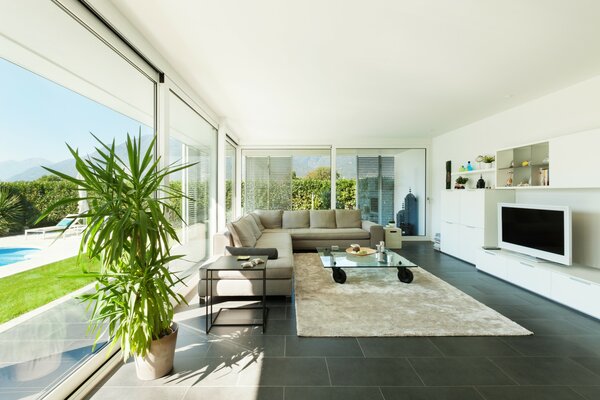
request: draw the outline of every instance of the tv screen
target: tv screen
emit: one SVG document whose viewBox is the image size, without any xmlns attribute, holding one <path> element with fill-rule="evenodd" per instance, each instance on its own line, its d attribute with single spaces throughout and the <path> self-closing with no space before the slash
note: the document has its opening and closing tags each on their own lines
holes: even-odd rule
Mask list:
<svg viewBox="0 0 600 400">
<path fill-rule="evenodd" d="M 565 255 L 565 218 L 564 211 L 560 210 L 556 210 L 525 208 L 502 207 L 501 211 L 502 235 L 501 241 L 559 255 Z"/>
<path fill-rule="evenodd" d="M 502 249 L 518 252 L 529 256 L 566 265 L 572 265 L 572 216 L 570 207 L 566 206 L 505 203 L 498 203 L 498 246 Z"/>
</svg>

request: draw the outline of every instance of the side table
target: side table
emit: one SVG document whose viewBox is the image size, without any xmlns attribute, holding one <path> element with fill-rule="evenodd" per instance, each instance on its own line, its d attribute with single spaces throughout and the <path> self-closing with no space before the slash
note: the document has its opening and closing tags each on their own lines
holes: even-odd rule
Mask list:
<svg viewBox="0 0 600 400">
<path fill-rule="evenodd" d="M 259 258 L 265 261 L 250 268 L 243 268 L 242 264 L 246 262 L 237 260 L 237 256 L 223 256 L 219 258 L 211 264 L 204 267 L 206 270 L 206 277 L 205 281 L 206 287 L 207 300 L 205 304 L 206 314 L 206 333 L 208 334 L 213 326 L 262 326 L 262 332 L 265 333 L 268 310 L 266 303 L 266 267 L 268 260 L 268 255 L 252 256 L 249 261 Z M 213 281 L 221 271 L 236 271 L 243 272 L 246 280 L 262 280 L 263 291 L 261 304 L 256 306 L 239 308 L 229 307 L 221 307 L 213 317 Z M 262 321 L 259 323 L 255 322 L 251 323 L 218 323 L 216 322 L 222 310 L 239 310 L 258 309 L 262 310 Z"/>
<path fill-rule="evenodd" d="M 385 246 L 390 249 L 402 249 L 402 232 L 401 228 L 393 227 L 388 227 L 384 227 L 385 237 Z"/>
</svg>

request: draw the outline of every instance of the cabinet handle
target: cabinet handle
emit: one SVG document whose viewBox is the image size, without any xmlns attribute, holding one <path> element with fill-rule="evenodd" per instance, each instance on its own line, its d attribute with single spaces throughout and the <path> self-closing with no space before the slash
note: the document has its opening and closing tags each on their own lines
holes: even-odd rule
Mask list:
<svg viewBox="0 0 600 400">
<path fill-rule="evenodd" d="M 530 268 L 536 268 L 536 267 L 527 263 L 520 261 L 520 265 L 521 264 Z"/>
<path fill-rule="evenodd" d="M 473 229 L 476 229 L 478 227 L 467 225 L 465 225 L 465 227 Z"/>
<path fill-rule="evenodd" d="M 488 251 L 486 251 L 484 250 L 485 253 L 493 256 L 495 256 L 498 254 Z"/>
<path fill-rule="evenodd" d="M 568 278 L 576 282 L 590 286 L 591 286 L 591 282 L 590 282 L 580 279 L 574 277 L 570 277 Z"/>
</svg>

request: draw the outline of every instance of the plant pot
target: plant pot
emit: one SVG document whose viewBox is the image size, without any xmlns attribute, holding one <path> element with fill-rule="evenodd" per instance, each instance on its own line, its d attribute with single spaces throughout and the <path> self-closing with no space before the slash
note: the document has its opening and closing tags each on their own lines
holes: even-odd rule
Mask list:
<svg viewBox="0 0 600 400">
<path fill-rule="evenodd" d="M 492 169 L 493 165 L 493 163 L 484 163 L 485 168 L 488 169 Z"/>
<path fill-rule="evenodd" d="M 137 375 L 140 380 L 152 380 L 157 379 L 166 375 L 173 369 L 174 356 L 178 331 L 178 325 L 175 322 L 171 327 L 172 333 L 157 340 L 152 341 L 150 348 L 145 357 L 134 356 Z"/>
</svg>

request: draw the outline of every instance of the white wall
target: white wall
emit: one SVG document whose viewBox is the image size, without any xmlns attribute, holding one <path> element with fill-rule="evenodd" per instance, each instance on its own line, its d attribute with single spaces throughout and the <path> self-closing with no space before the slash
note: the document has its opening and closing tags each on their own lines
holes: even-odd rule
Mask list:
<svg viewBox="0 0 600 400">
<path fill-rule="evenodd" d="M 445 161 L 451 159 L 453 171 L 469 160 L 473 161 L 477 155 L 486 153 L 493 154 L 497 149 L 535 142 L 571 133 L 600 127 L 600 75 L 588 80 L 455 130 L 434 138 L 432 142 L 432 164 L 430 202 L 432 218 L 432 235 L 440 230 L 440 193 L 445 187 Z M 574 262 L 592 266 L 600 267 L 600 247 L 596 244 L 600 236 L 600 188 L 580 190 L 517 191 L 516 201 L 523 203 L 570 205 L 573 211 L 574 250 Z M 577 166 L 573 166 L 573 173 L 577 174 Z"/>
</svg>

